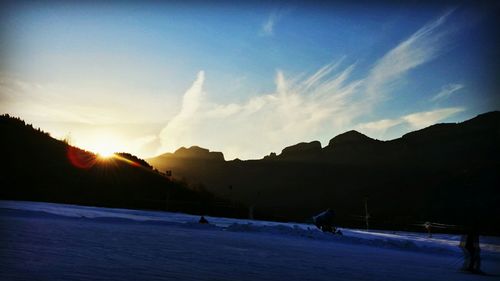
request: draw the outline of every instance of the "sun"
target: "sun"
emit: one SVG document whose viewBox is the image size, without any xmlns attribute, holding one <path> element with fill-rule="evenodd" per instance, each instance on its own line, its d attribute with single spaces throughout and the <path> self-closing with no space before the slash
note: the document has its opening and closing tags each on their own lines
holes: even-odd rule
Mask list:
<svg viewBox="0 0 500 281">
<path fill-rule="evenodd" d="M 99 158 L 101 158 L 105 159 L 113 157 L 115 154 L 115 147 L 108 143 L 99 143 L 95 145 L 94 146 L 92 150 L 92 151 L 96 153 Z"/>
<path fill-rule="evenodd" d="M 103 158 L 105 159 L 110 158 L 114 156 L 114 152 L 110 150 L 101 150 L 96 152 L 99 158 Z"/>
<path fill-rule="evenodd" d="M 87 134 L 80 139 L 78 145 L 83 148 L 96 154 L 99 159 L 105 159 L 114 158 L 115 154 L 122 151 L 126 151 L 126 147 L 124 146 L 125 140 L 121 137 L 115 133 L 108 130 L 105 131 L 101 130 L 97 130 Z"/>
</svg>

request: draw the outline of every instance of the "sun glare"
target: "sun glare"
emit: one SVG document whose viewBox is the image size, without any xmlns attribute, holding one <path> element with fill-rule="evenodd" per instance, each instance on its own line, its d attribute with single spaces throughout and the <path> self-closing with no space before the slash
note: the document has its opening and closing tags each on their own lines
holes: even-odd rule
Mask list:
<svg viewBox="0 0 500 281">
<path fill-rule="evenodd" d="M 102 150 L 104 151 L 100 151 L 96 152 L 99 158 L 109 158 L 113 156 L 114 156 L 114 152 L 112 151 L 106 150 Z"/>
<path fill-rule="evenodd" d="M 129 147 L 125 146 L 127 139 L 121 136 L 108 128 L 104 129 L 101 128 L 76 137 L 75 145 L 84 149 L 92 152 L 96 154 L 99 159 L 106 159 L 113 158 L 117 152 L 129 151 Z"/>
<path fill-rule="evenodd" d="M 96 153 L 97 154 L 99 158 L 109 158 L 113 156 L 116 151 L 115 150 L 114 146 L 113 146 L 108 142 L 103 142 L 95 145 L 93 147 L 92 151 Z"/>
</svg>

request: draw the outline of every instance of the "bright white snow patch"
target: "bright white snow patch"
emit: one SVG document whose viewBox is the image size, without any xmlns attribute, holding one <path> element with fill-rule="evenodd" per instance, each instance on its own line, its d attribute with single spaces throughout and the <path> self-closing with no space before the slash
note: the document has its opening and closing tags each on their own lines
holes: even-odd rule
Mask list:
<svg viewBox="0 0 500 281">
<path fill-rule="evenodd" d="M 5 201 L 0 202 L 0 280 L 25 280 L 32 279 L 49 280 L 60 279 L 83 280 L 166 280 L 170 279 L 191 280 L 369 280 L 377 279 L 392 280 L 473 280 L 483 277 L 458 272 L 463 257 L 458 245 L 460 239 L 459 235 L 436 234 L 430 239 L 423 233 L 417 233 L 342 229 L 343 236 L 322 233 L 312 225 L 306 224 L 243 220 L 224 218 L 206 217 L 211 225 L 198 225 L 198 216 L 176 213 L 90 207 L 48 203 Z M 500 274 L 500 237 L 480 237 L 484 270 L 493 274 Z"/>
</svg>

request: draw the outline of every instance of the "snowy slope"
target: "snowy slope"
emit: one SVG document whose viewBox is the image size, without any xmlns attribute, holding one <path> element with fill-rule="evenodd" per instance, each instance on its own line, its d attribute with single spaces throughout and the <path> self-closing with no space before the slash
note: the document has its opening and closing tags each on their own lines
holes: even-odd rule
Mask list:
<svg viewBox="0 0 500 281">
<path fill-rule="evenodd" d="M 462 255 L 458 246 L 460 236 L 439 234 L 430 239 L 421 233 L 389 232 L 342 229 L 344 236 L 337 236 L 320 232 L 313 225 L 242 220 L 208 217 L 210 225 L 197 224 L 198 217 L 185 214 L 91 207 L 33 202 L 0 201 L 0 280 L 272 280 L 477 280 L 487 278 L 499 278 L 500 270 L 500 237 L 481 237 L 483 269 L 492 275 L 484 276 L 473 275 L 458 272 Z"/>
</svg>

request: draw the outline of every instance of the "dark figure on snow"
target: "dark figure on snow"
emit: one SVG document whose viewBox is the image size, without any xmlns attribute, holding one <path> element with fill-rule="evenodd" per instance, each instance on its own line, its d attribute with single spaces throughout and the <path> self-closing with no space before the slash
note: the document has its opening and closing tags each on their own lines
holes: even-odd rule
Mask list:
<svg viewBox="0 0 500 281">
<path fill-rule="evenodd" d="M 334 226 L 334 222 L 335 214 L 331 209 L 327 209 L 327 210 L 315 216 L 313 216 L 313 221 L 316 226 L 317 227 L 324 232 L 327 232 L 336 233 L 336 229 Z"/>
<path fill-rule="evenodd" d="M 424 224 L 424 228 L 427 230 L 428 234 L 428 238 L 432 238 L 431 227 L 432 229 L 432 223 L 430 222 L 425 222 Z"/>
<path fill-rule="evenodd" d="M 208 224 L 208 222 L 204 216 L 201 216 L 200 220 L 199 218 L 199 223 L 202 224 Z"/>
<path fill-rule="evenodd" d="M 461 270 L 476 273 L 481 273 L 480 266 L 480 255 L 479 234 L 474 230 L 468 230 L 466 234 L 463 235 L 461 240 L 460 245 L 464 253 L 464 263 Z"/>
</svg>

